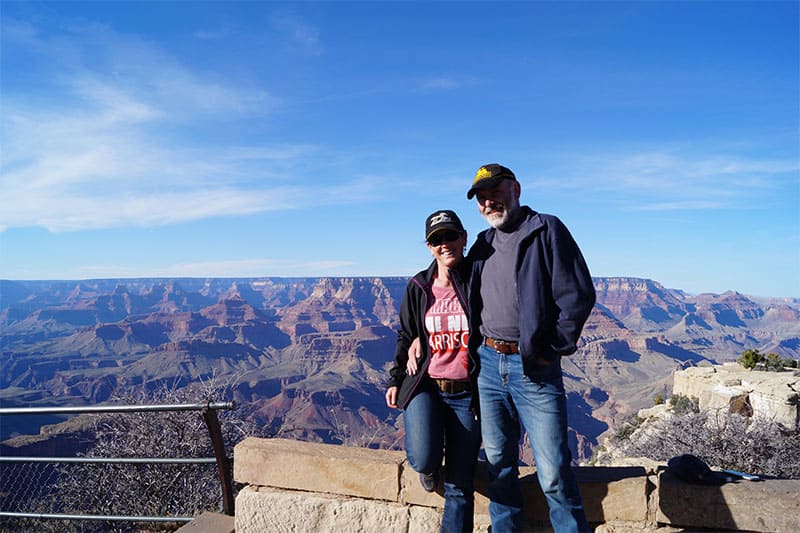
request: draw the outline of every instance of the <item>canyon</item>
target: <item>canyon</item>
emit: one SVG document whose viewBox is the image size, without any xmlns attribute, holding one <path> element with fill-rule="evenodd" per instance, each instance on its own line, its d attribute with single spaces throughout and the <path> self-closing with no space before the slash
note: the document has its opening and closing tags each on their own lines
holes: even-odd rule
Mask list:
<svg viewBox="0 0 800 533">
<path fill-rule="evenodd" d="M 39 281 L 0 281 L 0 401 L 3 407 L 81 405 L 112 401 L 134 391 L 147 391 L 164 386 L 181 388 L 212 380 L 225 384 L 243 416 L 255 421 L 271 435 L 298 440 L 397 450 L 403 447 L 401 412 L 385 407 L 383 392 L 394 348 L 400 303 L 408 278 L 398 277 L 362 277 L 358 278 L 202 278 Z M 752 349 L 800 360 L 800 298 L 759 298 L 734 292 L 692 295 L 643 278 L 606 277 L 594 279 L 598 301 L 583 331 L 577 353 L 562 360 L 568 397 L 571 445 L 577 460 L 587 459 L 603 437 L 641 409 L 652 406 L 656 395 L 670 396 L 673 370 L 737 360 L 743 350 Z M 34 424 L 19 420 L 2 428 L 2 440 L 39 430 Z"/>
</svg>

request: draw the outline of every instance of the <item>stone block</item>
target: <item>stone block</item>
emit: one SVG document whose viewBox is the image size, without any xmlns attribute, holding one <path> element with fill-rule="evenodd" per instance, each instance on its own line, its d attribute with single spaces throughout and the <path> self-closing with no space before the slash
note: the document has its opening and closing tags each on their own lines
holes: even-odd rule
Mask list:
<svg viewBox="0 0 800 533">
<path fill-rule="evenodd" d="M 409 526 L 408 533 L 428 533 L 440 530 L 442 515 L 442 509 L 415 505 L 408 506 L 409 512 Z M 489 515 L 475 512 L 473 520 L 473 533 L 490 533 L 491 529 L 491 523 Z"/>
<path fill-rule="evenodd" d="M 392 501 L 398 501 L 401 466 L 405 458 L 404 452 L 367 449 L 305 442 L 285 439 L 263 439 L 250 437 L 237 444 L 234 451 L 234 478 L 237 482 L 254 485 L 324 493 L 329 493 Z"/>
<path fill-rule="evenodd" d="M 491 522 L 490 517 L 487 510 L 486 514 L 476 512 L 474 516 L 474 524 L 473 533 L 491 533 Z"/>
<path fill-rule="evenodd" d="M 648 478 L 646 469 L 642 467 L 580 467 L 575 470 L 588 521 L 592 523 L 599 523 L 611 521 L 638 522 L 644 522 L 647 518 L 648 495 L 652 488 L 648 486 Z"/>
<path fill-rule="evenodd" d="M 775 533 L 795 533 L 800 530 L 800 480 L 769 480 L 758 482 L 740 481 L 719 486 L 691 485 L 678 480 L 665 471 L 659 478 L 657 521 L 668 525 L 717 530 L 738 530 Z"/>
<path fill-rule="evenodd" d="M 578 467 L 574 469 L 583 500 L 588 522 L 599 523 L 610 521 L 633 522 L 643 522 L 647 520 L 648 496 L 653 487 L 648 486 L 648 471 L 642 466 L 629 466 L 627 467 Z M 520 474 L 526 518 L 531 524 L 549 523 L 549 508 L 536 476 L 536 469 L 532 467 L 520 467 Z M 441 483 L 435 493 L 426 493 L 421 487 L 414 471 L 407 467 L 403 471 L 401 482 L 401 502 L 416 505 L 441 508 L 444 504 L 443 493 Z M 475 513 L 489 517 L 488 478 L 485 462 L 479 460 L 475 474 Z"/>
<path fill-rule="evenodd" d="M 593 533 L 688 533 L 693 530 L 688 530 L 684 528 L 676 528 L 669 526 L 653 526 L 642 524 L 621 523 L 611 522 L 610 523 L 600 524 L 595 528 Z M 715 532 L 706 532 L 713 533 Z"/>
<path fill-rule="evenodd" d="M 443 508 L 444 504 L 444 494 L 441 480 L 434 493 L 428 493 L 423 490 L 418 479 L 418 474 L 406 464 L 403 469 L 401 480 L 401 502 L 406 504 L 413 505 Z M 543 516 L 547 520 L 547 507 L 537 480 L 534 475 L 537 470 L 533 467 L 520 467 L 520 479 L 526 508 L 531 507 L 545 505 L 544 514 L 539 513 L 535 516 Z M 488 475 L 485 461 L 477 461 L 474 477 L 475 497 L 474 512 L 478 515 L 489 515 L 488 480 Z"/>
<path fill-rule="evenodd" d="M 647 504 L 649 491 L 647 473 L 644 467 L 575 467 L 574 470 L 582 498 L 587 519 L 591 523 L 601 523 L 610 521 L 643 522 L 647 520 Z M 549 523 L 549 508 L 534 471 L 521 478 L 524 500 L 526 520 L 534 524 Z"/>
<path fill-rule="evenodd" d="M 437 509 L 423 506 L 409 506 L 409 522 L 408 533 L 427 533 L 439 531 L 441 524 L 441 517 L 442 519 L 441 509 Z"/>
<path fill-rule="evenodd" d="M 235 529 L 234 517 L 217 513 L 208 512 L 204 512 L 188 523 L 179 528 L 175 533 L 234 533 Z"/>
<path fill-rule="evenodd" d="M 434 493 L 428 493 L 423 490 L 419 482 L 417 473 L 405 462 L 401 478 L 401 496 L 400 501 L 407 504 L 443 508 L 444 504 L 444 494 L 441 480 Z M 488 514 L 488 508 L 489 502 L 487 489 L 488 483 L 488 475 L 486 469 L 486 462 L 478 461 L 475 470 L 474 477 L 475 491 L 474 495 L 475 501 L 475 513 Z M 536 469 L 523 467 L 520 472 L 524 475 L 532 473 Z M 445 474 L 444 467 L 441 471 L 440 480 Z"/>
<path fill-rule="evenodd" d="M 443 492 L 442 477 L 444 470 L 442 469 L 440 473 L 440 480 L 436 488 L 435 492 L 429 493 L 422 488 L 419 479 L 419 474 L 411 468 L 405 461 L 401 470 L 400 483 L 400 492 L 399 501 L 405 504 L 441 509 L 444 505 Z"/>
<path fill-rule="evenodd" d="M 291 492 L 265 487 L 255 487 L 249 486 L 239 492 L 236 501 L 235 533 L 265 533 L 335 531 L 345 531 L 355 533 L 391 532 L 410 531 L 408 509 L 402 505 L 372 500 L 350 498 L 336 498 L 317 493 Z"/>
</svg>

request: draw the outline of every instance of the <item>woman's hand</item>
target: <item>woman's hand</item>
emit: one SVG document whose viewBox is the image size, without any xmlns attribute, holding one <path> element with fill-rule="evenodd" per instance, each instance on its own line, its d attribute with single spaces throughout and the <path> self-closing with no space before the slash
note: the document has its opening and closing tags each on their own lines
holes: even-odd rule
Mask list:
<svg viewBox="0 0 800 533">
<path fill-rule="evenodd" d="M 394 386 L 387 389 L 385 396 L 386 402 L 388 407 L 393 408 L 398 408 L 396 403 L 397 399 L 398 387 Z"/>
<path fill-rule="evenodd" d="M 420 344 L 420 340 L 417 336 L 409 347 L 408 354 L 408 358 L 407 365 L 406 369 L 407 375 L 413 375 L 417 373 L 418 369 L 418 360 L 421 355 Z"/>
</svg>

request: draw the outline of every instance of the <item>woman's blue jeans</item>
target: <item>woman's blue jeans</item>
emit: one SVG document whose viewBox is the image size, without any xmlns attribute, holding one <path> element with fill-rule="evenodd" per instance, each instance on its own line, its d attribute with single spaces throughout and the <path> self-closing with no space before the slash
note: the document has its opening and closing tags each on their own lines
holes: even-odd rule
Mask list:
<svg viewBox="0 0 800 533">
<path fill-rule="evenodd" d="M 572 457 L 568 447 L 566 399 L 560 363 L 532 366 L 526 376 L 520 354 L 504 355 L 483 344 L 478 350 L 481 364 L 478 383 L 483 444 L 487 458 L 489 478 L 490 517 L 493 531 L 500 533 L 523 530 L 522 501 L 518 470 L 520 431 L 520 422 L 530 438 L 538 479 L 548 503 L 551 525 L 556 533 L 589 531 L 575 477 L 570 465 Z"/>
<path fill-rule="evenodd" d="M 426 384 L 410 401 L 404 412 L 404 418 L 407 459 L 412 468 L 419 473 L 430 474 L 439 471 L 444 457 L 445 463 L 444 490 L 445 501 L 441 527 L 441 532 L 473 531 L 474 494 L 474 471 L 481 438 L 479 424 L 471 407 L 472 393 L 468 391 L 454 394 L 441 392 L 430 384 Z"/>
</svg>

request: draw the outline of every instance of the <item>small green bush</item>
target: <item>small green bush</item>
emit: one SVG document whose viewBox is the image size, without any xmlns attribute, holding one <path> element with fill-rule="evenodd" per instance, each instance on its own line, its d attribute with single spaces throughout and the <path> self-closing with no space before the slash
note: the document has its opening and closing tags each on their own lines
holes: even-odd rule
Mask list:
<svg viewBox="0 0 800 533">
<path fill-rule="evenodd" d="M 624 423 L 617 432 L 612 438 L 615 441 L 623 441 L 628 440 L 633 433 L 639 428 L 643 420 L 637 416 L 634 417 Z"/>
<path fill-rule="evenodd" d="M 783 371 L 784 369 L 783 361 L 777 354 L 773 353 L 769 353 L 766 357 L 764 363 L 766 370 L 771 371 Z"/>
<path fill-rule="evenodd" d="M 779 355 L 774 353 L 770 353 L 765 355 L 761 353 L 756 349 L 751 349 L 743 351 L 737 362 L 745 368 L 752 370 L 780 371 L 784 371 L 786 367 L 791 368 L 797 368 L 797 361 L 790 358 L 785 359 L 781 359 Z"/>
<path fill-rule="evenodd" d="M 737 361 L 737 362 L 745 368 L 751 370 L 756 367 L 757 364 L 764 362 L 765 356 L 755 349 L 744 350 Z"/>
<path fill-rule="evenodd" d="M 695 397 L 689 397 L 681 394 L 677 394 L 670 397 L 669 402 L 670 408 L 675 414 L 680 415 L 699 412 L 699 400 Z"/>
</svg>

